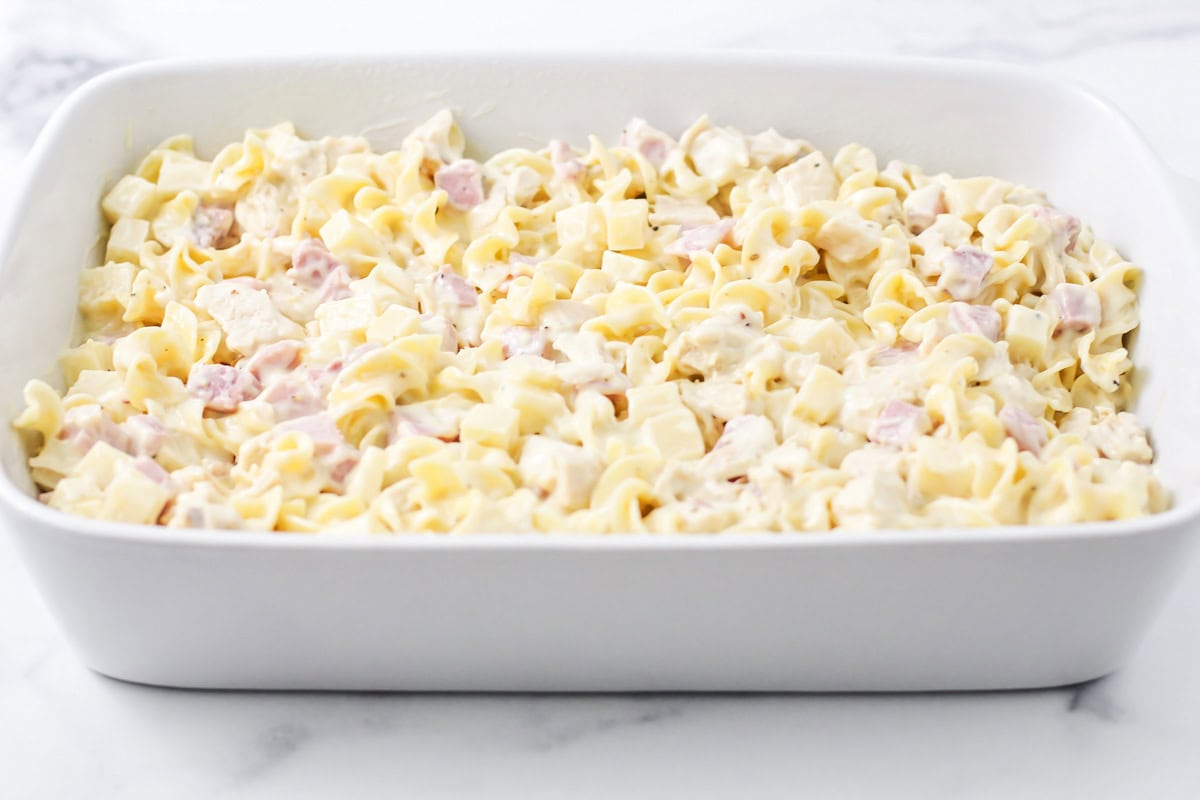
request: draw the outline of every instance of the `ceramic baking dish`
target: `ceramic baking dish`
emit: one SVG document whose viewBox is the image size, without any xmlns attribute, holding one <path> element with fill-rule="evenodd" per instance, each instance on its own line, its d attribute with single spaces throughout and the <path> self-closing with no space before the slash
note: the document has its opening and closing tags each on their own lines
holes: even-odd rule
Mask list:
<svg viewBox="0 0 1200 800">
<path fill-rule="evenodd" d="M 103 231 L 97 203 L 104 187 L 167 135 L 190 131 L 206 153 L 248 128 L 291 119 L 308 135 L 367 133 L 377 145 L 395 145 L 409 128 L 440 107 L 455 107 L 471 142 L 485 152 L 560 136 L 578 141 L 591 132 L 614 136 L 632 115 L 678 131 L 702 112 L 741 128 L 776 127 L 827 148 L 858 140 L 880 153 L 961 175 L 991 173 L 1046 189 L 1055 203 L 1079 215 L 1144 268 L 1143 325 L 1134 348 L 1141 390 L 1137 411 L 1149 425 L 1176 506 L 1166 513 L 1133 522 L 981 530 L 681 537 L 637 535 L 344 536 L 162 530 L 69 517 L 35 502 L 20 440 L 4 426 L 2 509 L 47 603 L 86 664 L 102 673 L 128 680 L 173 686 L 296 689 L 605 690 L 889 690 L 1010 688 L 1065 684 L 1104 675 L 1126 660 L 1180 573 L 1196 531 L 1200 477 L 1200 389 L 1194 362 L 1200 335 L 1191 306 L 1200 295 L 1200 261 L 1173 181 L 1129 122 L 1094 96 L 1026 71 L 971 63 L 706 53 L 681 56 L 461 56 L 154 63 L 109 73 L 76 92 L 45 127 L 0 242 L 0 414 L 8 422 L 21 410 L 21 387 L 31 377 L 51 378 L 74 321 L 77 279 Z"/>
</svg>

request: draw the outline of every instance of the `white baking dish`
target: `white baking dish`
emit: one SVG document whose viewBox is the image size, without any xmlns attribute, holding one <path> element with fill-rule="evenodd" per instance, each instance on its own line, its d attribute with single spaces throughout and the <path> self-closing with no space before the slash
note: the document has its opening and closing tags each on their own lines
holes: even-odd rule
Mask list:
<svg viewBox="0 0 1200 800">
<path fill-rule="evenodd" d="M 854 140 L 937 171 L 996 174 L 1047 189 L 1055 203 L 1080 215 L 1146 269 L 1142 328 L 1134 351 L 1142 390 L 1138 411 L 1149 424 L 1175 508 L 1135 522 L 980 530 L 695 537 L 615 536 L 345 537 L 164 530 L 67 517 L 34 501 L 20 442 L 5 426 L 1 504 L 46 601 L 87 664 L 115 678 L 175 686 L 302 689 L 633 690 L 861 690 L 1005 688 L 1063 684 L 1107 674 L 1126 659 L 1183 567 L 1200 512 L 1200 388 L 1193 362 L 1200 338 L 1190 307 L 1200 295 L 1198 252 L 1163 168 L 1127 121 L 1093 96 L 1024 71 L 970 63 L 705 54 L 682 56 L 494 56 L 157 63 L 109 73 L 78 91 L 45 127 L 0 245 L 0 417 L 13 419 L 27 378 L 52 376 L 74 321 L 77 277 L 102 231 L 97 205 L 103 188 L 167 135 L 189 131 L 206 152 L 254 127 L 291 119 L 308 135 L 367 132 L 379 144 L 394 144 L 411 126 L 442 106 L 455 107 L 471 142 L 485 151 L 547 138 L 616 133 L 637 114 L 677 130 L 703 112 L 744 129 L 771 125 L 829 148 Z"/>
</svg>

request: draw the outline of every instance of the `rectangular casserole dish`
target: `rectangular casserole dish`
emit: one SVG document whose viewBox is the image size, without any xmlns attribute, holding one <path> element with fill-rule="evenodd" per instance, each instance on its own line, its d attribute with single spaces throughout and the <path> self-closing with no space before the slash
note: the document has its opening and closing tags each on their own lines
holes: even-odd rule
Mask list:
<svg viewBox="0 0 1200 800">
<path fill-rule="evenodd" d="M 77 91 L 45 127 L 0 242 L 0 412 L 4 419 L 0 505 L 38 586 L 82 660 L 101 673 L 131 681 L 186 687 L 385 690 L 929 690 L 1018 688 L 1072 683 L 1106 674 L 1126 660 L 1182 569 L 1196 531 L 1200 381 L 1192 364 L 1200 335 L 1183 303 L 1200 295 L 1197 249 L 1173 182 L 1130 123 L 1088 93 L 1011 67 L 952 62 L 728 54 L 652 56 L 450 56 L 153 63 L 111 72 Z M 375 145 L 394 146 L 412 126 L 446 105 L 455 109 L 471 143 L 487 152 L 555 137 L 581 141 L 588 132 L 613 136 L 635 114 L 677 131 L 702 113 L 745 130 L 773 126 L 830 150 L 851 141 L 954 175 L 992 174 L 1046 189 L 1054 203 L 1085 219 L 1146 271 L 1134 358 L 1141 390 L 1136 411 L 1149 426 L 1174 507 L 1163 515 L 1122 523 L 936 531 L 680 537 L 641 535 L 338 536 L 166 530 L 65 516 L 35 501 L 21 443 L 8 424 L 21 408 L 21 388 L 32 376 L 58 381 L 55 361 L 73 329 L 78 275 L 104 230 L 97 205 L 103 189 L 166 136 L 188 131 L 206 154 L 250 128 L 292 119 L 306 135 L 367 133 Z"/>
</svg>

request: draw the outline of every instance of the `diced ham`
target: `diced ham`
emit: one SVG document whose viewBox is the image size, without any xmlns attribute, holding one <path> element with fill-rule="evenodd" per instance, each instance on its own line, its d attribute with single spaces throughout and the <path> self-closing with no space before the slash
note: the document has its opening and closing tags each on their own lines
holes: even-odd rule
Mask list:
<svg viewBox="0 0 1200 800">
<path fill-rule="evenodd" d="M 1102 312 L 1099 296 L 1091 286 L 1066 283 L 1054 287 L 1051 296 L 1060 318 L 1058 330 L 1070 330 L 1080 332 L 1085 332 L 1100 325 Z"/>
<path fill-rule="evenodd" d="M 301 342 L 296 340 L 282 340 L 259 349 L 254 355 L 244 360 L 241 365 L 248 372 L 261 382 L 271 375 L 292 370 L 299 364 L 303 346 Z"/>
<path fill-rule="evenodd" d="M 308 375 L 301 377 L 287 377 L 279 379 L 269 385 L 258 398 L 272 406 L 277 421 L 283 421 L 317 414 L 325 409 L 327 390 L 322 392 L 318 380 L 313 380 L 312 370 Z"/>
<path fill-rule="evenodd" d="M 277 425 L 275 429 L 278 433 L 295 432 L 305 434 L 312 440 L 315 452 L 319 454 L 330 452 L 339 445 L 344 443 L 344 439 L 340 431 L 329 416 L 324 414 L 314 414 L 287 420 Z"/>
<path fill-rule="evenodd" d="M 368 352 L 379 349 L 380 345 L 373 343 L 367 343 L 357 347 L 345 356 L 337 358 L 327 364 L 296 373 L 283 376 L 268 385 L 259 398 L 273 407 L 277 421 L 290 420 L 319 414 L 326 408 L 328 395 L 334 382 L 345 366 Z"/>
<path fill-rule="evenodd" d="M 336 257 L 332 255 L 320 239 L 309 238 L 302 241 L 296 248 L 292 256 L 292 265 L 286 274 L 299 284 L 311 288 L 321 288 L 332 273 L 340 268 L 344 271 L 345 267 Z"/>
<path fill-rule="evenodd" d="M 891 366 L 911 359 L 917 353 L 917 344 L 901 340 L 895 346 L 879 348 L 871 354 L 871 364 L 875 366 Z"/>
<path fill-rule="evenodd" d="M 319 299 L 322 303 L 344 299 L 351 296 L 350 285 L 352 278 L 347 268 L 339 263 L 326 277 L 321 285 L 319 293 Z"/>
<path fill-rule="evenodd" d="M 549 144 L 552 165 L 556 176 L 564 181 L 573 181 L 579 178 L 584 172 L 583 164 L 575 157 L 570 147 L 566 142 L 559 140 L 551 140 Z"/>
<path fill-rule="evenodd" d="M 478 302 L 478 296 L 474 288 L 461 277 L 448 269 L 444 269 L 434 275 L 432 279 L 435 291 L 439 299 L 463 307 L 474 307 Z"/>
<path fill-rule="evenodd" d="M 128 417 L 120 426 L 127 438 L 129 454 L 137 456 L 153 457 L 161 449 L 167 438 L 166 428 L 159 420 L 147 414 L 139 414 Z"/>
<path fill-rule="evenodd" d="M 170 475 L 164 468 L 151 458 L 145 457 L 139 457 L 133 461 L 132 466 L 138 471 L 158 484 L 165 486 L 169 486 L 171 482 Z"/>
<path fill-rule="evenodd" d="M 457 330 L 452 322 L 441 316 L 430 314 L 423 314 L 420 319 L 419 330 L 423 333 L 438 335 L 442 337 L 441 349 L 446 352 L 454 353 L 458 351 L 458 339 Z"/>
<path fill-rule="evenodd" d="M 946 255 L 941 264 L 941 274 L 937 286 L 948 293 L 956 300 L 967 301 L 975 298 L 980 293 L 984 279 L 995 263 L 992 255 L 974 246 L 960 246 Z"/>
<path fill-rule="evenodd" d="M 241 402 L 257 397 L 262 390 L 261 384 L 256 377 L 249 372 L 230 366 L 218 364 L 203 364 L 193 368 L 187 382 L 187 388 L 190 394 L 202 400 L 207 408 L 220 412 L 231 412 L 236 411 Z"/>
<path fill-rule="evenodd" d="M 999 412 L 998 417 L 1007 432 L 1017 443 L 1020 449 L 1038 454 L 1047 441 L 1047 435 L 1044 424 L 1035 418 L 1023 409 L 1016 406 L 1007 405 Z"/>
<path fill-rule="evenodd" d="M 138 457 L 152 457 L 160 450 L 166 439 L 166 429 L 157 419 L 147 414 L 132 415 L 118 425 L 98 405 L 88 405 L 68 409 L 65 415 L 64 424 L 59 434 L 59 438 L 66 440 L 82 453 L 86 453 L 96 442 L 101 441 L 130 455 Z"/>
<path fill-rule="evenodd" d="M 901 448 L 917 435 L 929 431 L 929 419 L 922 408 L 903 401 L 890 400 L 884 407 L 879 416 L 870 427 L 867 438 L 873 442 Z"/>
<path fill-rule="evenodd" d="M 1001 319 L 999 314 L 992 306 L 980 305 L 974 305 L 962 302 L 952 302 L 950 306 L 948 318 L 951 327 L 958 333 L 968 333 L 982 336 L 993 341 L 998 341 L 1001 325 Z"/>
<path fill-rule="evenodd" d="M 233 209 L 225 205 L 201 203 L 196 209 L 193 216 L 192 230 L 196 241 L 201 247 L 223 249 L 236 244 L 237 240 L 232 233 L 235 223 L 235 217 Z"/>
<path fill-rule="evenodd" d="M 620 141 L 621 146 L 636 150 L 644 157 L 657 169 L 661 169 L 665 162 L 670 152 L 676 145 L 675 140 L 664 132 L 651 126 L 643 118 L 634 118 L 624 128 Z"/>
<path fill-rule="evenodd" d="M 725 240 L 733 230 L 734 222 L 732 218 L 724 218 L 719 222 L 681 230 L 681 236 L 666 247 L 665 253 L 679 255 L 686 255 L 698 251 L 712 251 L 720 243 Z"/>
<path fill-rule="evenodd" d="M 340 431 L 329 416 L 325 414 L 315 414 L 292 419 L 278 424 L 275 429 L 276 434 L 294 432 L 306 435 L 312 442 L 314 455 L 328 472 L 330 480 L 338 485 L 344 481 L 358 461 L 358 452 L 348 445 Z"/>
<path fill-rule="evenodd" d="M 1052 229 L 1052 243 L 1055 249 L 1061 252 L 1068 252 L 1074 249 L 1081 229 L 1081 222 L 1077 217 L 1049 206 L 1037 206 L 1033 212 L 1034 217 L 1044 222 Z"/>
<path fill-rule="evenodd" d="M 460 210 L 468 210 L 483 202 L 485 197 L 480 164 L 472 159 L 461 159 L 438 170 L 435 176 L 435 185 L 447 193 L 450 205 Z"/>
<path fill-rule="evenodd" d="M 902 204 L 909 230 L 919 234 L 932 225 L 936 220 L 939 214 L 946 213 L 947 209 L 945 204 L 943 187 L 939 184 L 929 184 L 909 193 Z"/>
<path fill-rule="evenodd" d="M 410 436 L 422 436 L 435 438 L 448 442 L 459 441 L 461 422 L 466 413 L 448 409 L 432 409 L 427 406 L 415 405 L 395 409 L 393 416 L 394 427 L 389 436 L 390 444 Z"/>
<path fill-rule="evenodd" d="M 532 355 L 544 357 L 549 346 L 545 333 L 541 329 L 519 326 L 515 326 L 506 329 L 502 332 L 500 338 L 506 358 L 522 355 Z"/>
<path fill-rule="evenodd" d="M 117 425 L 99 405 L 85 405 L 67 409 L 64 416 L 64 424 L 57 437 L 68 442 L 81 453 L 86 453 L 97 441 L 102 441 L 120 450 L 127 452 L 130 448 L 128 433 Z"/>
<path fill-rule="evenodd" d="M 343 483 L 350 473 L 357 464 L 359 459 L 354 455 L 347 454 L 335 461 L 330 468 L 330 478 L 336 483 Z"/>
</svg>

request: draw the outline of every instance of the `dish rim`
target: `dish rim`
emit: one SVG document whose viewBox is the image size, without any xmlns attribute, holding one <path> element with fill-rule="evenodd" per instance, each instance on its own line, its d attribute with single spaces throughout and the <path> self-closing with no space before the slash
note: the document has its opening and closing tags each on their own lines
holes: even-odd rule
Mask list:
<svg viewBox="0 0 1200 800">
<path fill-rule="evenodd" d="M 1200 494 L 1193 498 L 1172 497 L 1174 504 L 1166 511 L 1126 520 L 1079 523 L 938 528 L 697 534 L 636 532 L 603 534 L 562 532 L 500 533 L 311 533 L 179 528 L 99 520 L 50 508 L 22 491 L 4 470 L 0 470 L 0 504 L 13 519 L 78 536 L 125 543 L 248 548 L 475 550 L 578 550 L 773 549 L 797 547 L 925 546 L 1078 541 L 1082 539 L 1117 539 L 1162 531 L 1200 519 Z M 505 62 L 529 68 L 553 69 L 564 66 L 603 66 L 605 62 L 628 64 L 630 53 L 550 50 L 527 56 L 517 52 L 493 51 L 463 55 L 445 51 L 406 54 L 364 53 L 314 56 L 232 56 L 152 59 L 118 67 L 95 76 L 77 88 L 52 113 L 20 167 L 8 217 L 0 222 L 0 269 L 6 268 L 19 225 L 18 213 L 31 199 L 39 166 L 56 150 L 72 118 L 90 96 L 141 78 L 164 79 L 206 71 L 244 71 L 300 65 L 310 68 L 335 68 L 376 64 L 470 67 L 479 68 Z M 646 65 L 698 62 L 751 67 L 789 65 L 797 68 L 901 70 L 917 77 L 954 72 L 968 77 L 996 79 L 1071 95 L 1092 106 L 1140 147 L 1153 171 L 1147 176 L 1168 199 L 1182 231 L 1187 232 L 1183 213 L 1168 176 L 1181 177 L 1165 164 L 1138 127 L 1117 107 L 1081 84 L 1019 65 L 948 58 L 865 55 L 861 56 L 803 54 L 785 50 L 666 51 L 636 57 Z M 6 419 L 9 436 L 18 436 Z"/>
</svg>

